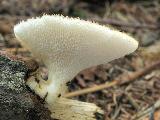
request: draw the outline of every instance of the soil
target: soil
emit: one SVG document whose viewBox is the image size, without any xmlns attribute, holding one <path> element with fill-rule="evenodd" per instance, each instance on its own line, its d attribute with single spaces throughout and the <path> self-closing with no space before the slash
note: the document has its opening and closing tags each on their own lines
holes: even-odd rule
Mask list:
<svg viewBox="0 0 160 120">
<path fill-rule="evenodd" d="M 114 81 L 119 76 L 125 74 L 125 75 L 143 69 L 147 66 L 160 60 L 160 18 L 160 0 L 145 1 L 141 0 L 140 1 L 122 0 L 117 1 L 115 0 L 94 0 L 90 1 L 82 0 L 33 0 L 0 0 L 0 51 L 4 53 L 0 55 L 0 104 L 1 108 L 0 113 L 0 120 L 17 120 L 15 119 L 24 120 L 49 120 L 49 111 L 44 106 L 43 100 L 39 99 L 25 84 L 25 82 L 31 73 L 36 71 L 38 64 L 41 70 L 41 75 L 43 79 L 47 79 L 47 69 L 44 67 L 42 62 L 38 60 L 33 60 L 31 53 L 26 48 L 22 47 L 15 37 L 13 31 L 13 26 L 21 21 L 31 17 L 40 16 L 44 14 L 63 14 L 64 16 L 79 17 L 82 19 L 94 21 L 120 30 L 126 32 L 138 40 L 140 44 L 138 50 L 132 54 L 106 64 L 96 66 L 80 72 L 68 86 L 70 92 Z M 135 117 L 137 120 L 141 118 L 144 120 L 159 120 L 160 113 L 158 106 L 155 110 L 153 106 L 160 98 L 160 66 L 157 66 L 158 69 L 154 69 L 147 74 L 129 83 L 123 85 L 101 90 L 96 92 L 86 94 L 74 97 L 71 99 L 77 99 L 81 101 L 91 102 L 101 107 L 105 111 L 104 120 L 131 120 L 135 116 L 139 114 L 143 111 L 151 107 L 153 108 L 150 112 L 139 117 Z M 7 57 L 8 52 L 12 56 Z M 31 59 L 31 62 L 26 61 Z M 8 77 L 4 77 L 5 74 Z"/>
</svg>

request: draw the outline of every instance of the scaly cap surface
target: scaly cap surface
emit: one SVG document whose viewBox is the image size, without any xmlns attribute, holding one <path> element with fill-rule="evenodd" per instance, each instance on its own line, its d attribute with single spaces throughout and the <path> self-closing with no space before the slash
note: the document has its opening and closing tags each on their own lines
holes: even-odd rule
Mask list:
<svg viewBox="0 0 160 120">
<path fill-rule="evenodd" d="M 87 21 L 81 20 L 76 18 L 72 18 L 56 15 L 48 16 L 50 15 L 46 15 L 34 19 L 30 19 L 22 22 L 14 27 L 14 31 L 16 36 L 21 42 L 25 46 L 30 49 L 33 54 L 37 57 L 43 60 L 50 72 L 49 77 L 51 79 L 60 79 L 68 81 L 72 79 L 78 72 L 86 68 L 100 64 L 106 63 L 115 59 L 119 58 L 136 50 L 138 46 L 138 42 L 133 38 L 126 34 L 118 31 L 113 30 L 108 27 L 102 26 L 98 24 Z"/>
</svg>

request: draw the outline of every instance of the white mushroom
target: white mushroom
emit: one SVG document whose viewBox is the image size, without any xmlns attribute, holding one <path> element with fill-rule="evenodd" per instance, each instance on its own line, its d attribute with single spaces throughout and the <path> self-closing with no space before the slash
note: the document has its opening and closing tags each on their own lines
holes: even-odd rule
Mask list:
<svg viewBox="0 0 160 120">
<path fill-rule="evenodd" d="M 16 25 L 14 29 L 15 34 L 19 41 L 33 53 L 33 55 L 42 60 L 47 67 L 49 71 L 49 76 L 47 81 L 41 81 L 38 84 L 36 81 L 30 80 L 27 83 L 29 87 L 37 93 L 40 97 L 44 98 L 47 93 L 46 101 L 48 104 L 48 106 L 52 113 L 52 116 L 58 119 L 65 120 L 83 120 L 85 119 L 90 120 L 95 119 L 93 113 L 101 110 L 93 104 L 89 103 L 82 104 L 78 101 L 66 99 L 62 97 L 66 90 L 66 83 L 71 80 L 72 80 L 75 75 L 82 70 L 89 67 L 109 62 L 110 61 L 121 57 L 127 54 L 134 52 L 138 48 L 138 43 L 135 39 L 124 33 L 111 29 L 108 27 L 87 21 L 82 20 L 75 18 L 70 18 L 62 16 L 56 15 L 48 16 L 50 15 L 46 15 L 33 19 L 29 19 Z"/>
</svg>

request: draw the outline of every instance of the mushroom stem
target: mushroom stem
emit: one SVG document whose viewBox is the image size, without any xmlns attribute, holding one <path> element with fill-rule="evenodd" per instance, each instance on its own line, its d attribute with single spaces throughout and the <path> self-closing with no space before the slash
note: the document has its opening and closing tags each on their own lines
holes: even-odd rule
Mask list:
<svg viewBox="0 0 160 120">
<path fill-rule="evenodd" d="M 32 78 L 28 79 L 27 84 L 30 88 L 36 92 L 36 94 L 37 94 L 47 102 L 47 106 L 51 112 L 51 116 L 56 119 L 65 120 L 93 120 L 97 119 L 95 118 L 97 113 L 99 114 L 103 114 L 103 111 L 93 103 L 88 103 L 75 100 L 73 100 L 61 97 L 62 96 L 66 93 L 64 92 L 67 87 L 63 80 L 59 81 L 60 82 L 54 81 L 45 81 L 40 79 L 38 83 L 34 77 L 30 77 Z"/>
<path fill-rule="evenodd" d="M 49 84 L 48 82 L 47 91 L 47 92 L 45 96 L 45 99 L 48 104 L 52 104 L 58 99 L 62 96 L 67 92 L 67 88 L 66 83 L 65 84 L 63 80 L 55 80 L 57 81 L 53 80 L 52 82 L 51 80 Z"/>
<path fill-rule="evenodd" d="M 53 102 L 58 98 L 59 98 L 66 93 L 67 89 L 67 87 L 63 80 L 50 80 L 44 81 L 46 80 L 36 78 L 34 77 L 30 77 L 27 81 L 26 83 L 31 89 L 35 91 L 35 93 L 39 95 L 41 98 L 45 99 L 45 101 L 49 104 L 55 103 Z"/>
</svg>

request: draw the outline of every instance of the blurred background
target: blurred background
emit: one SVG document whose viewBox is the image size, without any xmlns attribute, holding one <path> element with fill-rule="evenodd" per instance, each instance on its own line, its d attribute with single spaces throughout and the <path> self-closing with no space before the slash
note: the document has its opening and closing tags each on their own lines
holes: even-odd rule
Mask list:
<svg viewBox="0 0 160 120">
<path fill-rule="evenodd" d="M 112 87 L 107 89 L 103 89 L 94 92 L 72 97 L 72 98 L 94 103 L 99 106 L 105 111 L 105 117 L 100 116 L 99 120 L 105 119 L 106 120 L 130 120 L 134 116 L 135 119 L 152 120 L 160 120 L 160 110 L 156 110 L 160 107 L 155 105 L 160 98 L 160 65 L 156 63 L 160 61 L 160 0 L 0 0 L 0 51 L 8 52 L 13 55 L 30 58 L 31 56 L 30 52 L 21 46 L 14 36 L 13 31 L 13 26 L 21 21 L 33 17 L 37 16 L 41 16 L 44 14 L 61 14 L 65 16 L 76 17 L 86 20 L 94 21 L 100 24 L 110 26 L 127 33 L 130 34 L 139 41 L 139 49 L 134 53 L 125 57 L 106 64 L 91 68 L 83 71 L 79 73 L 69 85 L 70 92 L 87 88 L 113 81 L 118 79 L 122 80 L 124 79 L 131 80 L 128 76 L 130 74 L 134 75 L 134 80 L 125 84 L 112 86 Z M 47 68 L 41 68 L 41 76 L 45 79 L 47 79 Z M 140 70 L 144 70 L 147 74 L 143 74 L 139 77 L 135 77 Z M 154 66 L 152 66 L 152 70 L 148 72 L 146 67 L 153 64 L 157 64 Z M 146 110 L 149 112 L 142 113 Z M 154 69 L 157 67 L 159 69 Z"/>
</svg>

